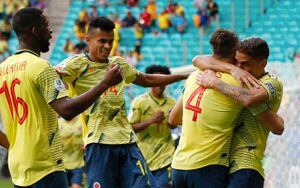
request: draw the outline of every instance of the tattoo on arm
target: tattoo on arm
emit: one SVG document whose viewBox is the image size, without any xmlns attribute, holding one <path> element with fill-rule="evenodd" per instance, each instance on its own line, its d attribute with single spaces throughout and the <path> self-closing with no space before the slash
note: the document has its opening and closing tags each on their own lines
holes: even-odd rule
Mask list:
<svg viewBox="0 0 300 188">
<path fill-rule="evenodd" d="M 251 91 L 247 89 L 240 87 L 232 86 L 227 84 L 223 82 L 221 82 L 216 85 L 216 89 L 222 93 L 223 94 L 233 99 L 239 103 L 243 103 L 242 104 L 249 98 L 253 95 Z"/>
</svg>

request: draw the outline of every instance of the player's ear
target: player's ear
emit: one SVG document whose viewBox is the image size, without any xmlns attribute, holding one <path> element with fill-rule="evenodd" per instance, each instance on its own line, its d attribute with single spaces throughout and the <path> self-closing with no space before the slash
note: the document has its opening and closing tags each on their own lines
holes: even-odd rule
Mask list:
<svg viewBox="0 0 300 188">
<path fill-rule="evenodd" d="M 32 34 L 35 36 L 39 35 L 38 34 L 36 27 L 33 26 L 31 30 Z"/>
</svg>

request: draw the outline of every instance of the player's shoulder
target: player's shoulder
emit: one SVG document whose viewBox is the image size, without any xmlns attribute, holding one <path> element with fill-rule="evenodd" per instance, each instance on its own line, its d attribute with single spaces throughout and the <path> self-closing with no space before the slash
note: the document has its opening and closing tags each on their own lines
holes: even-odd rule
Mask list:
<svg viewBox="0 0 300 188">
<path fill-rule="evenodd" d="M 85 60 L 87 59 L 85 55 L 86 54 L 77 54 L 72 56 L 71 56 L 63 60 L 59 65 L 59 66 L 71 64 L 81 64 L 87 61 Z"/>
<path fill-rule="evenodd" d="M 267 73 L 259 79 L 260 82 L 271 91 L 276 92 L 274 91 L 281 92 L 282 92 L 283 88 L 283 84 L 279 77 L 273 74 Z"/>
<path fill-rule="evenodd" d="M 109 58 L 109 63 L 117 63 L 121 66 L 125 66 L 125 65 L 129 66 L 130 65 L 126 62 L 125 58 L 124 58 L 120 56 L 112 56 L 110 57 Z"/>
<path fill-rule="evenodd" d="M 168 102 L 172 103 L 176 103 L 176 100 L 172 97 L 168 95 L 165 95 L 165 99 L 166 98 Z"/>
</svg>

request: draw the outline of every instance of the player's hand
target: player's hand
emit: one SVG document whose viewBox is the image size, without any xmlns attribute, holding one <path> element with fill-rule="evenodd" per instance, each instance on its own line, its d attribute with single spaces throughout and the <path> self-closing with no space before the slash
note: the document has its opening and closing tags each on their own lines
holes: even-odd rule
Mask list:
<svg viewBox="0 0 300 188">
<path fill-rule="evenodd" d="M 218 81 L 218 77 L 216 76 L 215 72 L 214 72 L 210 70 L 207 70 L 202 73 L 199 73 L 196 78 L 196 83 L 201 86 L 207 88 L 213 88 L 217 82 Z"/>
<path fill-rule="evenodd" d="M 234 67 L 231 71 L 231 75 L 238 80 L 241 84 L 246 86 L 250 89 L 252 89 L 254 87 L 259 88 L 260 86 L 260 84 L 258 80 L 248 72 L 238 67 L 234 66 Z"/>
<path fill-rule="evenodd" d="M 104 77 L 105 82 L 106 80 L 107 86 L 107 87 L 111 87 L 111 86 L 119 84 L 123 80 L 122 75 L 122 70 L 118 64 L 114 64 L 110 66 L 108 67 L 110 68 L 108 68 L 106 73 Z"/>
<path fill-rule="evenodd" d="M 161 123 L 164 119 L 164 113 L 165 112 L 159 111 L 157 112 L 153 115 L 151 119 L 152 123 Z"/>
<path fill-rule="evenodd" d="M 54 66 L 56 67 L 53 67 L 60 76 L 70 76 L 67 72 L 63 70 L 63 68 L 59 66 Z"/>
</svg>

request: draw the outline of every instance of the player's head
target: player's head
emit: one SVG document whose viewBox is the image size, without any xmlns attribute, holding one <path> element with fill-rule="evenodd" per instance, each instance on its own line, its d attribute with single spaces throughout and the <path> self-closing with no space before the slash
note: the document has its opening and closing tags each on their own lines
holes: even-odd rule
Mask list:
<svg viewBox="0 0 300 188">
<path fill-rule="evenodd" d="M 114 32 L 115 24 L 109 19 L 105 17 L 98 17 L 94 19 L 89 23 L 88 31 L 86 36 L 86 40 L 88 44 L 89 48 L 89 52 L 92 57 L 97 61 L 105 59 L 107 59 L 113 46 L 114 36 Z"/>
<path fill-rule="evenodd" d="M 243 40 L 239 43 L 236 54 L 236 58 L 237 66 L 247 71 L 257 78 L 260 78 L 264 72 L 264 69 L 267 63 L 267 60 L 269 56 L 269 48 L 267 42 L 260 38 L 252 37 Z"/>
<path fill-rule="evenodd" d="M 30 46 L 30 45 L 33 46 L 42 52 L 46 52 L 49 51 L 50 42 L 49 41 L 51 38 L 51 31 L 49 27 L 49 23 L 47 18 L 40 9 L 34 8 L 23 8 L 16 12 L 16 13 L 13 18 L 13 28 L 20 42 Z"/>
<path fill-rule="evenodd" d="M 164 74 L 168 75 L 171 74 L 170 70 L 167 66 L 155 65 L 156 64 L 149 66 L 146 68 L 146 73 L 149 74 Z M 164 85 L 157 87 L 152 87 L 151 89 L 151 93 L 155 95 L 153 96 L 160 98 L 162 97 L 166 86 Z"/>
<path fill-rule="evenodd" d="M 228 30 L 222 29 L 218 29 L 213 33 L 211 37 L 210 42 L 212 48 L 213 54 L 214 55 L 220 58 L 225 59 L 230 59 L 234 60 L 236 49 L 238 45 L 239 40 L 236 34 L 236 33 L 233 32 Z"/>
</svg>

